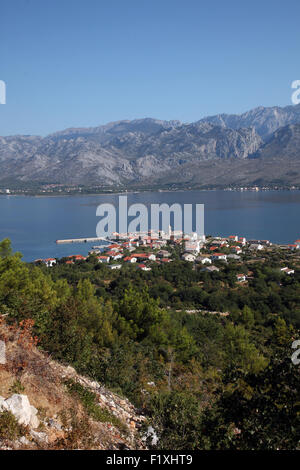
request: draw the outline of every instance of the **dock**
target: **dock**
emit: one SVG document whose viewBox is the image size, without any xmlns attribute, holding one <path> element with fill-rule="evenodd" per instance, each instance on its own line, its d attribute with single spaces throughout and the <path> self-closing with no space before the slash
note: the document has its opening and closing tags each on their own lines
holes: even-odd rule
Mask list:
<svg viewBox="0 0 300 470">
<path fill-rule="evenodd" d="M 65 239 L 60 239 L 56 240 L 56 244 L 62 244 L 81 243 L 91 243 L 95 242 L 104 241 L 108 242 L 109 241 L 107 238 L 101 237 L 86 237 L 88 238 L 83 238 Z"/>
</svg>

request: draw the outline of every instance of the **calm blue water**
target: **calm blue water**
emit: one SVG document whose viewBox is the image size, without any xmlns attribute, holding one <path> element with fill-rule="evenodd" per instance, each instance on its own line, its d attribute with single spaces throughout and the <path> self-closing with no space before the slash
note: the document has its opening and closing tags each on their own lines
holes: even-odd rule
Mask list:
<svg viewBox="0 0 300 470">
<path fill-rule="evenodd" d="M 96 215 L 96 208 L 100 203 L 109 202 L 117 205 L 118 195 L 100 195 L 98 196 L 44 197 L 0 196 L 0 240 L 8 236 L 12 241 L 14 250 L 22 252 L 24 260 L 31 261 L 37 258 L 56 257 L 73 254 L 87 254 L 92 244 L 55 245 L 56 239 L 96 236 L 96 226 L 99 219 Z M 279 243 L 291 243 L 296 239 L 300 238 L 300 191 L 235 192 L 213 191 L 188 191 L 184 192 L 163 192 L 128 194 L 128 204 L 141 203 L 148 205 L 152 203 L 203 203 L 205 207 L 205 234 L 224 235 L 237 234 L 248 238 L 267 239 Z"/>
</svg>

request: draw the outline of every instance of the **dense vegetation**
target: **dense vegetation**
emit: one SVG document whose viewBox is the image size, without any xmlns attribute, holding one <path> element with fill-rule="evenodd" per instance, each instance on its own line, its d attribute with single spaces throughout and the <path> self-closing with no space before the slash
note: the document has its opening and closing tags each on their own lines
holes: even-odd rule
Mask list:
<svg viewBox="0 0 300 470">
<path fill-rule="evenodd" d="M 32 318 L 40 346 L 58 360 L 71 364 L 80 372 L 90 376 L 129 398 L 147 414 L 158 435 L 160 448 L 187 449 L 292 449 L 299 447 L 299 367 L 291 363 L 292 341 L 299 338 L 300 316 L 300 271 L 295 265 L 295 276 L 288 276 L 279 272 L 277 255 L 266 257 L 265 261 L 237 266 L 233 261 L 216 273 L 204 272 L 179 259 L 164 265 L 154 265 L 151 272 L 143 272 L 126 265 L 119 271 L 111 271 L 93 256 L 73 264 L 65 264 L 63 259 L 55 267 L 36 266 L 22 262 L 20 254 L 12 252 L 9 240 L 0 242 L 0 311 L 10 323 Z M 236 283 L 236 274 L 250 269 L 252 273 L 247 286 Z M 223 312 L 229 312 L 228 316 L 206 313 L 188 312 L 192 309 Z M 93 405 L 92 397 L 84 397 L 89 407 Z"/>
</svg>

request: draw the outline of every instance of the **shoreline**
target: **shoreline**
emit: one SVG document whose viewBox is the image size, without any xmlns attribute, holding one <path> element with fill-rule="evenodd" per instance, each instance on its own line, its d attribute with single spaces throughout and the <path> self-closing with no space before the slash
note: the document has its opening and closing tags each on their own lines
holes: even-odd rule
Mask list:
<svg viewBox="0 0 300 470">
<path fill-rule="evenodd" d="M 128 190 L 113 192 L 97 192 L 93 193 L 75 192 L 71 194 L 64 193 L 60 194 L 57 193 L 53 194 L 43 194 L 13 193 L 15 192 L 7 193 L 0 193 L 0 197 L 22 197 L 45 198 L 68 197 L 84 197 L 107 196 L 114 196 L 130 194 L 155 193 L 171 193 L 194 192 L 237 192 L 246 193 L 275 192 L 293 192 L 300 191 L 300 188 L 260 188 L 256 189 L 252 188 L 215 188 L 197 189 L 187 188 L 185 189 L 154 189 Z"/>
</svg>

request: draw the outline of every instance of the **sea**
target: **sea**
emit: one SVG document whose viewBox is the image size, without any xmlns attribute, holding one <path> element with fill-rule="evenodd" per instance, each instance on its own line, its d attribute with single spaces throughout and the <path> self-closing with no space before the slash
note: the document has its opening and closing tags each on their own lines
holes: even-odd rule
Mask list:
<svg viewBox="0 0 300 470">
<path fill-rule="evenodd" d="M 93 245 L 100 243 L 55 244 L 57 239 L 65 239 L 87 237 L 96 237 L 96 228 L 99 218 L 96 214 L 96 210 L 99 205 L 105 203 L 113 204 L 117 209 L 119 198 L 118 194 L 99 195 L 53 196 L 44 196 L 40 197 L 5 195 L 0 195 L 0 239 L 10 238 L 14 250 L 22 253 L 24 260 L 29 262 L 39 258 L 60 257 L 79 254 L 86 255 Z M 270 191 L 200 191 L 149 192 L 127 193 L 128 204 L 143 203 L 148 207 L 152 204 L 186 204 L 204 204 L 204 231 L 206 235 L 221 236 L 237 235 L 256 240 L 269 240 L 274 243 L 289 244 L 300 238 L 300 190 Z"/>
</svg>

